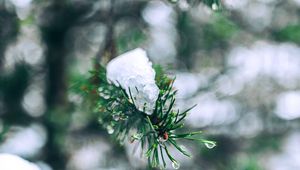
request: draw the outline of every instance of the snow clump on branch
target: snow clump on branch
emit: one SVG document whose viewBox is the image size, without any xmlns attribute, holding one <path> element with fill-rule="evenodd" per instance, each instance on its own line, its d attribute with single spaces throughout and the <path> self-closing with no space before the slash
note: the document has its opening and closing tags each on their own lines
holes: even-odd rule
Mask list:
<svg viewBox="0 0 300 170">
<path fill-rule="evenodd" d="M 140 48 L 138 48 L 131 51 L 129 51 L 115 58 L 108 63 L 107 68 L 107 79 L 114 84 L 118 86 L 120 85 L 126 92 L 129 97 L 130 93 L 134 101 L 133 102 L 138 110 L 143 111 L 150 116 L 152 114 L 155 107 L 155 104 L 159 94 L 159 89 L 155 82 L 155 72 L 153 68 L 152 69 L 152 64 L 149 60 L 147 56 L 146 51 Z"/>
</svg>

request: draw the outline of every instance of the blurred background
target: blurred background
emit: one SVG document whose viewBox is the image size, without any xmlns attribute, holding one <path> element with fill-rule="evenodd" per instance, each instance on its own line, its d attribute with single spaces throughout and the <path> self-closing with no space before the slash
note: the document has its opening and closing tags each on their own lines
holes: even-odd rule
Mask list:
<svg viewBox="0 0 300 170">
<path fill-rule="evenodd" d="M 184 109 L 198 103 L 186 120 L 186 130 L 204 130 L 207 138 L 217 141 L 218 146 L 212 149 L 208 149 L 199 143 L 181 142 L 193 155 L 192 159 L 186 158 L 178 153 L 174 153 L 181 164 L 181 169 L 210 170 L 300 170 L 300 0 L 223 0 L 219 2 L 212 0 L 201 1 L 197 0 L 63 0 L 0 0 L 0 153 L 11 153 L 19 155 L 35 163 L 44 170 L 102 170 L 147 169 L 147 162 L 137 153 L 132 152 L 133 146 L 127 142 L 123 145 L 116 143 L 99 124 L 93 112 L 82 105 L 84 99 L 69 87 L 89 77 L 89 70 L 93 69 L 95 61 L 105 63 L 113 56 L 138 47 L 146 49 L 153 64 L 160 64 L 167 68 L 169 74 L 177 77 L 175 85 L 179 92 L 177 98 L 177 108 Z"/>
</svg>

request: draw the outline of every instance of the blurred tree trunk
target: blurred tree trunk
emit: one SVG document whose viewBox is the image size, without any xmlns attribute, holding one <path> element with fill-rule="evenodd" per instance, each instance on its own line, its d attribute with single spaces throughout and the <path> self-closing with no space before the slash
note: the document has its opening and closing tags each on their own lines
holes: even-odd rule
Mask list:
<svg viewBox="0 0 300 170">
<path fill-rule="evenodd" d="M 0 114 L 2 119 L 5 120 L 5 123 L 10 124 L 14 123 L 21 124 L 27 124 L 31 118 L 27 115 L 22 106 L 22 100 L 30 78 L 29 75 L 29 70 L 28 66 L 24 63 L 20 62 L 15 65 L 13 71 L 8 73 L 4 74 L 4 65 L 5 53 L 7 48 L 11 43 L 15 41 L 19 31 L 19 24 L 18 18 L 14 10 L 6 8 L 1 0 L 0 5 L 0 101 L 2 105 L 0 109 Z"/>
<path fill-rule="evenodd" d="M 68 66 L 66 58 L 68 55 L 70 48 L 67 46 L 66 37 L 69 31 L 77 21 L 80 18 L 88 11 L 88 7 L 86 6 L 76 4 L 64 3 L 60 1 L 54 1 L 52 4 L 46 7 L 41 15 L 41 20 L 40 27 L 43 40 L 46 46 L 45 56 L 46 88 L 45 96 L 48 109 L 43 119 L 44 123 L 48 132 L 48 140 L 45 147 L 45 161 L 50 164 L 53 169 L 61 170 L 66 168 L 65 167 L 67 160 L 66 154 L 63 147 L 65 135 L 62 134 L 68 130 L 68 123 L 70 119 L 70 116 L 67 110 L 68 109 L 67 96 L 67 70 Z"/>
</svg>

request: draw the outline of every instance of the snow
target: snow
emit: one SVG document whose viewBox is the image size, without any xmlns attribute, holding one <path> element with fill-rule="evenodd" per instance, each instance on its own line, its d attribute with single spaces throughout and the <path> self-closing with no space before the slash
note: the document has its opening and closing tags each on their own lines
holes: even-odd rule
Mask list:
<svg viewBox="0 0 300 170">
<path fill-rule="evenodd" d="M 172 7 L 163 2 L 159 1 L 150 1 L 142 12 L 142 16 L 145 21 L 149 26 L 149 31 L 150 35 L 149 40 L 150 43 L 147 45 L 148 53 L 149 51 L 149 56 L 153 61 L 162 65 L 174 64 L 176 59 L 176 43 L 178 36 L 176 29 L 176 17 L 177 19 L 176 13 Z M 180 1 L 181 3 L 184 1 Z"/>
<path fill-rule="evenodd" d="M 18 155 L 26 157 L 33 157 L 39 153 L 45 144 L 47 140 L 47 133 L 43 126 L 39 124 L 33 124 L 28 127 L 11 126 L 10 130 L 7 134 L 9 137 L 4 141 L 2 143 L 0 147 L 0 152 L 7 153 L 7 152 Z M 1 167 L 0 170 L 2 170 Z"/>
<path fill-rule="evenodd" d="M 300 117 L 300 91 L 290 91 L 282 93 L 278 96 L 276 105 L 275 114 L 279 117 L 283 119 L 289 120 L 296 119 Z"/>
<path fill-rule="evenodd" d="M 153 68 L 152 69 L 152 64 L 149 60 L 146 53 L 143 49 L 139 48 L 130 51 L 125 53 L 117 57 L 108 63 L 107 68 L 107 79 L 116 85 L 120 85 L 126 92 L 128 96 L 131 92 L 135 105 L 139 111 L 143 111 L 145 106 L 145 114 L 151 115 L 154 109 L 157 98 L 159 93 L 159 89 L 155 83 L 155 72 Z"/>
<path fill-rule="evenodd" d="M 3 170 L 39 170 L 41 169 L 34 164 L 29 162 L 28 161 L 21 158 L 15 155 L 5 153 L 1 153 L 3 154 L 0 154 L 0 169 Z"/>
<path fill-rule="evenodd" d="M 289 134 L 285 137 L 287 138 L 283 140 L 283 144 L 281 148 L 279 153 L 274 154 L 268 159 L 265 162 L 266 169 L 277 170 L 299 170 L 300 168 L 300 148 L 299 146 L 300 136 L 299 132 L 293 132 Z"/>
<path fill-rule="evenodd" d="M 233 48 L 229 54 L 229 63 L 228 63 L 230 67 L 236 68 L 236 73 L 235 77 L 238 81 L 247 83 L 252 82 L 260 75 L 267 76 L 272 78 L 282 85 L 289 88 L 297 86 L 297 81 L 300 80 L 300 60 L 299 55 L 300 51 L 300 47 L 292 43 L 273 43 L 266 41 L 257 41 L 251 46 L 247 48 L 242 46 Z"/>
<path fill-rule="evenodd" d="M 198 103 L 196 107 L 191 110 L 188 117 L 186 118 L 186 122 L 193 127 L 197 128 L 201 128 L 207 126 L 215 126 L 229 124 L 237 120 L 238 117 L 235 103 L 233 101 L 227 100 L 219 100 L 215 94 L 211 93 L 205 93 L 207 94 L 203 94 L 199 95 L 192 99 L 188 101 L 185 102 L 188 103 Z M 187 106 L 186 109 L 188 108 Z"/>
<path fill-rule="evenodd" d="M 177 89 L 178 90 L 176 98 L 177 97 L 181 99 L 182 98 L 187 98 L 190 96 L 191 96 L 196 93 L 200 85 L 201 77 L 196 74 L 186 72 L 182 72 L 180 73 L 176 73 L 176 78 L 174 84 L 175 89 Z"/>
</svg>

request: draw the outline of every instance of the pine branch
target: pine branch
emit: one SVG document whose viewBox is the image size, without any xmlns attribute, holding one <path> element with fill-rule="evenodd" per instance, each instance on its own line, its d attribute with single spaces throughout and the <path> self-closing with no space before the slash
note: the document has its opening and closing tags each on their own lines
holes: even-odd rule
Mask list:
<svg viewBox="0 0 300 170">
<path fill-rule="evenodd" d="M 97 70 L 91 71 L 92 76 L 89 83 L 82 88 L 87 97 L 90 99 L 93 109 L 99 118 L 99 122 L 115 139 L 121 143 L 128 138 L 132 143 L 135 141 L 139 141 L 143 150 L 145 150 L 145 156 L 148 158 L 149 166 L 154 167 L 166 167 L 165 154 L 170 160 L 174 168 L 179 167 L 179 162 L 169 153 L 169 147 L 172 146 L 184 155 L 189 156 L 191 155 L 176 143 L 178 140 L 182 139 L 199 141 L 205 144 L 208 148 L 212 148 L 216 145 L 215 142 L 206 140 L 199 137 L 202 133 L 201 131 L 179 134 L 175 132 L 184 126 L 184 120 L 188 113 L 194 106 L 182 112 L 174 109 L 176 91 L 173 87 L 174 80 L 165 75 L 161 67 L 156 66 L 156 83 L 160 90 L 153 113 L 149 115 L 144 112 L 137 109 L 135 104 L 135 100 L 131 92 L 132 89 L 128 89 L 129 94 L 121 87 L 108 82 L 106 75 L 106 70 L 103 66 Z M 94 83 L 95 78 L 98 82 Z"/>
</svg>

